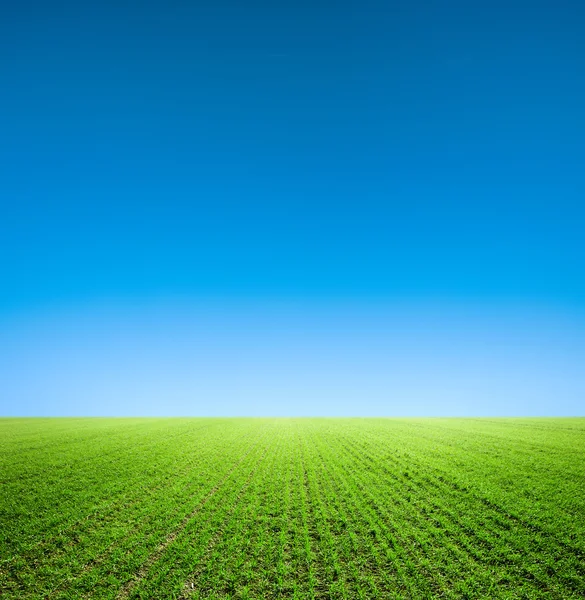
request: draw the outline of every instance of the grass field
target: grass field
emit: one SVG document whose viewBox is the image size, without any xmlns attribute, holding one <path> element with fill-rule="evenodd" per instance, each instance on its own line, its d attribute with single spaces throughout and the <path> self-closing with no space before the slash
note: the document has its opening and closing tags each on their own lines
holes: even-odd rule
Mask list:
<svg viewBox="0 0 585 600">
<path fill-rule="evenodd" d="M 3 600 L 33 598 L 193 598 L 585 598 L 585 419 L 570 419 L 0 419 L 0 595 Z"/>
</svg>

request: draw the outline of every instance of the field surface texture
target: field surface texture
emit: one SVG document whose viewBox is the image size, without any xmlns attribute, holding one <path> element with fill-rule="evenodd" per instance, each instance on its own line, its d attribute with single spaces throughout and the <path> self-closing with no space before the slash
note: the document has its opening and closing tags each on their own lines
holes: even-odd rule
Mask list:
<svg viewBox="0 0 585 600">
<path fill-rule="evenodd" d="M 565 419 L 0 419 L 0 598 L 8 599 L 253 598 L 559 598 L 585 598 L 585 419 Z"/>
</svg>

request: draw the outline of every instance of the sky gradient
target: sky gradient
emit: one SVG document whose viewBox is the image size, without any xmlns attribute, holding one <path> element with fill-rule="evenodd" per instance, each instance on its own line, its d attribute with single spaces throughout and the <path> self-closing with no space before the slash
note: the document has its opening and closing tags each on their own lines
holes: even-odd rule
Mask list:
<svg viewBox="0 0 585 600">
<path fill-rule="evenodd" d="M 585 283 L 585 5 L 580 2 L 225 2 L 122 2 L 18 2 L 0 8 L 0 256 L 0 414 L 491 414 L 585 414 Z"/>
</svg>

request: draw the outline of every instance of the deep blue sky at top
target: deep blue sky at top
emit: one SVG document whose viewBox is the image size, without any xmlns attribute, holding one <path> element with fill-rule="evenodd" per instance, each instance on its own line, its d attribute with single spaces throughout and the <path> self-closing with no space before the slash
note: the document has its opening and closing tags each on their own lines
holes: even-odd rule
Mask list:
<svg viewBox="0 0 585 600">
<path fill-rule="evenodd" d="M 585 300 L 585 222 L 585 4 L 571 1 L 240 2 L 221 0 L 190 2 L 23 2 L 3 3 L 0 18 L 0 254 L 0 310 L 98 297 L 186 294 L 233 296 L 502 298 L 580 304 Z"/>
</svg>

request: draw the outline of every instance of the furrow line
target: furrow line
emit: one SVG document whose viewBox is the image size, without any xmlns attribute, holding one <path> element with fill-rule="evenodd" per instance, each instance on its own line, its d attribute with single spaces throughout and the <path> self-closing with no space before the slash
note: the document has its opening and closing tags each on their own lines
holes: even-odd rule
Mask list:
<svg viewBox="0 0 585 600">
<path fill-rule="evenodd" d="M 124 531 L 119 534 L 119 538 L 97 554 L 92 546 L 92 559 L 80 567 L 79 576 L 94 566 L 99 564 L 121 543 L 125 543 L 133 533 L 139 531 L 148 525 L 149 521 L 153 520 L 157 514 L 143 497 L 134 500 L 127 506 L 122 506 L 125 512 L 130 511 L 137 505 L 143 506 L 144 518 L 141 518 L 137 525 L 128 532 Z M 184 493 L 198 482 L 193 480 L 186 480 L 187 484 L 178 483 L 174 488 Z M 94 525 L 84 532 L 90 534 L 111 525 L 110 521 Z M 66 554 L 68 548 L 72 548 L 78 543 L 75 538 L 66 545 L 59 548 L 59 556 Z M 193 468 L 194 464 L 200 464 L 202 457 L 193 458 L 185 471 L 187 475 Z M 33 563 L 29 560 L 33 574 L 39 573 L 40 565 L 38 560 Z M 165 489 L 165 485 L 170 479 L 166 476 L 158 487 L 158 491 Z M 42 555 L 45 561 L 56 561 L 57 555 L 46 556 Z M 128 520 L 128 518 L 122 518 L 123 513 L 118 513 L 115 520 L 119 522 Z M 213 455 L 208 455 L 207 459 L 210 470 L 213 466 Z M 62 584 L 53 589 L 49 594 L 54 594 L 66 584 Z M 19 566 L 19 578 L 23 578 L 25 571 Z M 69 575 L 66 580 L 69 585 L 72 581 Z M 245 439 L 250 433 L 239 436 Z M 147 498 L 153 496 L 147 492 Z M 114 514 L 112 509 L 108 514 Z M 163 497 L 160 502 L 165 502 Z"/>
<path fill-rule="evenodd" d="M 476 546 L 472 543 L 461 543 L 462 531 L 464 531 L 463 538 L 467 537 L 468 530 L 461 528 L 460 519 L 456 519 L 449 524 L 456 530 L 452 535 L 453 540 L 458 540 L 457 545 L 453 545 L 449 538 L 445 541 L 444 530 L 435 526 L 428 529 L 429 534 L 440 542 L 453 553 L 455 557 L 464 558 L 468 556 L 477 564 L 479 571 L 482 566 L 485 570 L 486 558 L 480 558 L 477 553 Z M 401 496 L 394 496 L 395 502 L 408 508 L 412 515 L 411 519 L 405 515 L 406 520 L 411 520 L 414 524 L 429 521 L 429 511 L 422 506 L 411 504 L 405 504 Z M 525 569 L 522 565 L 517 565 L 518 575 L 532 581 L 541 589 L 549 589 L 550 593 L 554 593 L 551 588 L 552 582 L 540 578 L 532 572 Z M 375 490 L 377 486 L 372 486 L 368 483 L 364 483 L 362 488 L 365 496 L 369 497 L 372 504 L 376 511 L 380 511 L 380 506 L 375 493 L 370 490 Z M 392 472 L 387 472 L 404 487 L 418 495 L 417 489 L 410 487 L 415 481 L 411 478 L 407 481 L 401 480 Z M 431 500 L 426 499 L 425 502 L 433 503 L 439 510 L 443 510 L 443 506 L 435 500 L 433 502 L 434 495 L 430 495 Z M 464 547 L 464 555 L 460 554 L 459 546 Z M 363 469 L 357 469 L 356 472 L 365 473 Z M 384 520 L 383 510 L 380 514 L 380 518 Z M 478 540 L 477 536 L 476 530 L 472 533 Z M 512 540 L 507 540 L 507 543 L 516 543 Z M 449 514 L 445 512 L 446 518 L 450 518 Z M 387 491 L 393 489 L 388 486 Z M 521 549 L 526 552 L 526 547 Z"/>
<path fill-rule="evenodd" d="M 379 460 L 380 470 L 393 478 L 403 486 L 406 484 L 411 486 L 411 491 L 417 493 L 416 486 L 428 493 L 429 486 L 439 490 L 442 497 L 446 492 L 456 498 L 464 495 L 483 505 L 511 521 L 518 523 L 530 532 L 526 537 L 534 544 L 534 532 L 540 537 L 540 548 L 550 548 L 550 534 L 537 525 L 524 521 L 520 518 L 516 517 L 467 487 L 463 487 L 450 480 L 448 474 L 438 467 L 434 467 L 430 461 L 423 463 L 417 460 L 410 460 L 415 463 L 419 468 L 427 471 L 426 475 L 417 481 L 411 478 L 406 482 L 398 476 Z M 556 537 L 551 541 L 577 559 L 575 567 L 581 576 L 585 573 L 585 569 L 583 560 L 584 554 L 581 550 L 572 547 Z M 494 533 L 509 543 L 517 543 L 513 535 L 506 535 L 506 529 L 502 528 L 500 519 L 492 515 L 487 517 L 499 527 Z M 362 461 L 375 461 L 366 448 L 362 457 Z M 477 535 L 477 529 L 471 530 L 465 529 L 467 534 Z M 530 551 L 522 545 L 521 549 L 523 553 Z M 438 476 L 431 473 L 440 472 Z M 549 567 L 553 567 L 554 563 L 550 563 Z M 531 578 L 535 578 L 534 574 L 530 574 Z M 484 538 L 479 538 L 480 543 Z M 355 440 L 351 440 L 356 445 Z M 436 494 L 431 494 L 432 498 Z M 486 515 L 482 513 L 485 519 Z"/>
<path fill-rule="evenodd" d="M 396 528 L 390 531 L 386 525 L 380 523 L 378 517 L 368 504 L 364 505 L 363 494 L 348 483 L 352 478 L 346 476 L 342 459 L 343 455 L 326 440 L 316 440 L 315 445 L 330 484 L 334 490 L 331 496 L 338 507 L 339 512 L 345 515 L 345 521 L 351 529 L 352 524 L 360 525 L 360 529 L 355 530 L 349 529 L 348 534 L 355 547 L 361 537 L 367 535 L 363 540 L 364 547 L 356 546 L 352 552 L 355 557 L 372 557 L 376 565 L 376 572 L 382 580 L 384 593 L 396 593 L 396 586 L 408 597 L 419 597 L 423 588 L 425 597 L 438 597 L 440 590 L 436 587 L 430 590 L 427 586 L 434 583 L 432 578 L 421 576 L 421 572 L 411 560 L 411 553 L 405 549 L 409 546 Z M 358 582 L 364 580 L 360 573 L 367 565 L 361 564 L 358 573 Z M 371 595 L 360 592 L 359 596 L 364 599 L 371 598 Z M 390 573 L 396 573 L 396 579 L 390 578 Z"/>
<path fill-rule="evenodd" d="M 187 525 L 227 481 L 239 466 L 258 444 L 258 442 L 251 446 L 249 450 L 234 464 L 226 474 L 195 507 L 165 539 L 157 548 L 146 563 L 145 562 L 135 577 L 127 582 L 121 589 L 116 597 L 119 600 L 129 597 L 137 585 L 143 580 L 154 563 L 157 562 L 167 549 L 181 533 Z"/>
<path fill-rule="evenodd" d="M 197 558 L 198 567 L 191 573 L 183 585 L 183 592 L 178 600 L 187 600 L 200 593 L 198 587 L 199 579 L 205 570 L 209 567 L 209 563 L 212 556 L 218 545 L 226 539 L 226 535 L 236 516 L 243 517 L 240 512 L 236 513 L 246 493 L 249 489 L 261 463 L 265 462 L 269 447 L 267 446 L 259 459 L 241 487 L 229 511 L 218 528 L 209 540 L 204 550 Z M 256 494 L 255 501 L 260 503 L 260 497 Z M 254 507 L 254 502 L 250 501 L 250 507 Z"/>
<path fill-rule="evenodd" d="M 27 556 L 31 556 L 34 551 L 38 551 L 60 538 L 69 532 L 75 531 L 77 527 L 101 514 L 109 514 L 115 510 L 117 506 L 122 505 L 128 498 L 136 493 L 136 488 L 132 488 L 131 493 L 122 495 L 124 490 L 128 487 L 126 481 L 120 483 L 120 490 L 122 493 L 116 498 L 103 503 L 91 512 L 83 517 L 76 520 L 68 525 L 64 528 L 59 529 L 58 533 L 43 538 L 23 550 L 17 554 L 2 562 L 9 565 L 12 561 L 21 559 Z M 152 485 L 152 480 L 148 480 L 140 486 L 139 490 L 148 490 Z M 164 472 L 156 481 L 164 481 L 167 476 Z M 111 485 L 107 490 L 110 499 L 113 492 Z M 172 459 L 168 459 L 168 466 L 173 463 Z M 173 436 L 171 441 L 176 441 L 177 436 Z M 54 524 L 53 528 L 58 527 L 58 524 Z M 62 510 L 62 506 L 59 513 L 64 514 Z M 108 511 L 109 508 L 109 512 L 103 513 L 104 510 Z M 157 453 L 161 453 L 159 448 Z M 66 517 L 62 520 L 66 522 Z"/>
</svg>

